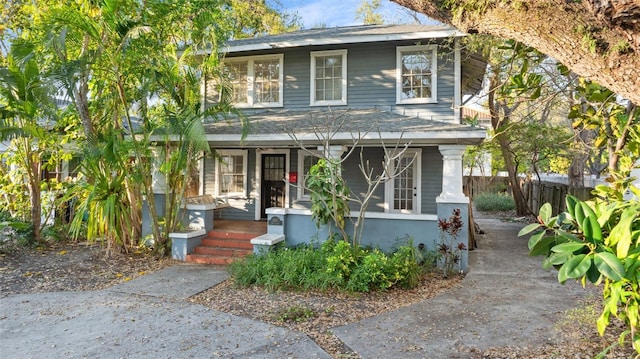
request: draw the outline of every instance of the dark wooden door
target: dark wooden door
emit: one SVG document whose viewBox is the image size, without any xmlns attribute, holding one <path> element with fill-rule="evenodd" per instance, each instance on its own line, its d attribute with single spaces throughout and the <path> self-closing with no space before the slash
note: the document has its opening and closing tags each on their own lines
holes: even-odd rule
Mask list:
<svg viewBox="0 0 640 359">
<path fill-rule="evenodd" d="M 262 218 L 266 218 L 265 208 L 273 207 L 284 207 L 285 201 L 285 195 L 284 191 L 285 187 L 285 154 L 262 154 L 261 199 L 261 214 Z"/>
</svg>

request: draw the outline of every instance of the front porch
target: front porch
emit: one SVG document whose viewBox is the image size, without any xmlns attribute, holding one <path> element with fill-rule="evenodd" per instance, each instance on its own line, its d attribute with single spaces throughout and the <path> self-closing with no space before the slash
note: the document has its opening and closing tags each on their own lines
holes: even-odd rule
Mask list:
<svg viewBox="0 0 640 359">
<path fill-rule="evenodd" d="M 377 202 L 373 203 L 365 213 L 366 223 L 359 231 L 362 235 L 361 245 L 374 247 L 390 252 L 407 238 L 413 239 L 414 244 L 434 251 L 440 239 L 438 220 L 450 218 L 453 210 L 460 210 L 461 218 L 468 218 L 469 200 L 462 191 L 462 158 L 466 145 L 440 145 L 437 149 L 430 147 L 421 148 L 422 158 L 416 162 L 416 173 L 423 173 L 422 177 L 406 183 L 413 183 L 414 190 L 409 189 L 415 199 L 408 202 L 412 207 L 401 212 L 393 207 L 395 191 L 380 187 L 376 195 Z M 288 181 L 279 181 L 284 183 L 284 198 L 290 198 L 279 205 L 274 205 L 264 209 L 268 221 L 246 220 L 255 212 L 257 216 L 263 207 L 264 195 L 258 186 L 246 189 L 251 194 L 241 198 L 237 197 L 229 198 L 224 220 L 213 214 L 218 205 L 212 204 L 187 204 L 186 228 L 203 229 L 202 235 L 183 251 L 184 256 L 180 259 L 204 263 L 227 264 L 235 258 L 251 252 L 251 240 L 264 234 L 284 236 L 287 245 L 292 246 L 313 241 L 324 241 L 327 237 L 329 228 L 317 228 L 308 209 L 309 202 L 302 199 L 303 191 L 298 191 L 298 196 L 288 190 Z M 470 247 L 467 239 L 471 223 L 466 223 L 457 240 Z M 357 188 L 359 182 L 353 173 L 346 170 L 342 173 Z M 256 178 L 250 183 L 260 183 L 262 168 L 256 167 L 255 177 L 249 174 L 248 178 Z M 372 160 L 383 159 L 383 152 L 371 150 L 368 154 Z M 347 232 L 352 234 L 351 220 L 357 220 L 359 212 L 353 211 L 347 225 Z M 467 255 L 462 254 L 462 268 L 466 269 Z M 345 163 L 345 168 L 354 168 L 357 164 L 353 162 Z M 259 158 L 262 152 L 256 152 L 254 159 Z M 306 170 L 300 164 L 296 170 Z M 201 197 L 212 197 L 211 193 Z M 201 190 L 206 193 L 206 187 Z"/>
<path fill-rule="evenodd" d="M 223 232 L 228 233 L 236 233 L 255 234 L 255 236 L 267 233 L 267 221 L 236 220 L 214 219 L 214 230 Z"/>
<path fill-rule="evenodd" d="M 172 234 L 172 251 L 174 259 L 183 260 L 187 262 L 196 263 L 224 265 L 228 264 L 235 260 L 253 252 L 253 246 L 250 241 L 255 238 L 267 233 L 267 225 L 265 221 L 229 220 L 216 219 L 212 229 L 207 231 L 201 230 L 192 238 L 186 238 L 179 233 Z"/>
</svg>

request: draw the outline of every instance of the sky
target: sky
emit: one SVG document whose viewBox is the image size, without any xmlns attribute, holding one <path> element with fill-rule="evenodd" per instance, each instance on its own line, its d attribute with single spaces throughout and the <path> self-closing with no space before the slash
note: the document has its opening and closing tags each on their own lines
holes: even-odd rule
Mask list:
<svg viewBox="0 0 640 359">
<path fill-rule="evenodd" d="M 310 28 L 319 27 L 323 25 L 327 27 L 361 25 L 361 22 L 356 20 L 356 11 L 360 6 L 363 0 L 269 0 L 268 2 L 275 4 L 279 3 L 285 12 L 296 12 L 301 18 L 304 28 Z M 378 11 L 383 17 L 387 23 L 413 23 L 412 17 L 407 14 L 409 10 L 387 0 L 381 0 L 381 9 Z M 426 24 L 434 21 L 421 15 L 421 23 Z M 276 5 L 274 7 L 278 9 L 280 6 Z"/>
</svg>

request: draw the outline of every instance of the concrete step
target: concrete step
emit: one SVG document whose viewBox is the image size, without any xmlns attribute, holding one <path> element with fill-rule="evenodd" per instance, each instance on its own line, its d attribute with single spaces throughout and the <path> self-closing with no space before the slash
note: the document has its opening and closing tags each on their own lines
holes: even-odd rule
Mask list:
<svg viewBox="0 0 640 359">
<path fill-rule="evenodd" d="M 232 257 L 236 257 L 245 256 L 253 251 L 249 249 L 240 249 L 236 248 L 205 246 L 201 245 L 194 248 L 194 253 L 197 254 L 208 255 L 213 256 Z"/>
<path fill-rule="evenodd" d="M 254 246 L 250 243 L 250 239 L 257 236 L 253 235 L 247 239 L 225 239 L 208 237 L 203 239 L 200 246 L 209 247 L 227 248 L 234 249 L 239 249 L 252 250 Z"/>
<path fill-rule="evenodd" d="M 236 260 L 253 252 L 253 246 L 250 240 L 258 235 L 252 233 L 224 232 L 214 230 L 209 232 L 209 237 L 202 240 L 201 244 L 195 247 L 194 252 L 186 256 L 186 262 L 209 264 L 226 265 Z"/>
<path fill-rule="evenodd" d="M 225 230 L 217 230 L 215 229 L 208 232 L 208 238 L 217 239 L 222 239 L 245 240 L 249 240 L 263 233 L 241 232 L 237 232 Z"/>
<path fill-rule="evenodd" d="M 208 264 L 221 265 L 225 265 L 229 264 L 233 261 L 241 257 L 214 256 L 202 254 L 197 254 L 188 254 L 185 261 L 192 263 Z"/>
</svg>

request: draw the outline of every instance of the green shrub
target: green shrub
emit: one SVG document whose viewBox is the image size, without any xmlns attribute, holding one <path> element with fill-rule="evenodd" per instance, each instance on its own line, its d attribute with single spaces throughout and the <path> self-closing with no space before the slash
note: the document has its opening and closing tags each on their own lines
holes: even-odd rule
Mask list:
<svg viewBox="0 0 640 359">
<path fill-rule="evenodd" d="M 31 223 L 22 221 L 11 217 L 9 213 L 4 211 L 0 211 L 0 253 L 13 253 L 21 247 L 34 247 L 38 244 L 35 240 L 33 227 Z"/>
<path fill-rule="evenodd" d="M 333 241 L 327 241 L 325 246 L 323 246 L 324 253 L 327 253 L 326 262 L 326 271 L 338 287 L 343 287 L 348 281 L 351 275 L 351 273 L 359 264 L 363 253 L 357 248 L 352 247 L 348 242 L 340 240 L 333 244 Z"/>
<path fill-rule="evenodd" d="M 368 292 L 372 290 L 384 290 L 396 285 L 406 288 L 416 287 L 425 269 L 418 264 L 416 250 L 411 241 L 400 247 L 392 255 L 388 255 L 377 249 L 365 249 L 353 246 L 342 240 L 327 240 L 321 246 L 311 245 L 304 245 L 293 248 L 285 248 L 268 252 L 262 255 L 250 255 L 230 265 L 229 270 L 238 285 L 242 286 L 259 285 L 271 290 L 289 289 L 300 290 L 316 289 L 323 290 L 334 288 L 351 292 Z"/>
<path fill-rule="evenodd" d="M 411 241 L 409 245 L 403 246 L 391 256 L 390 265 L 392 272 L 392 279 L 394 280 L 395 284 L 403 288 L 412 288 L 417 286 L 424 271 L 425 267 L 419 265 L 416 260 L 417 256 L 416 254 L 417 250 L 413 246 Z"/>
<path fill-rule="evenodd" d="M 365 252 L 359 262 L 354 268 L 345 285 L 346 290 L 354 292 L 368 292 L 372 289 L 376 289 L 383 290 L 387 289 L 393 285 L 392 279 L 388 277 L 388 273 L 393 270 L 389 267 L 389 258 L 377 248 L 370 252 Z"/>
<path fill-rule="evenodd" d="M 512 197 L 502 194 L 482 193 L 477 195 L 473 199 L 473 201 L 477 210 L 489 212 L 504 211 L 512 210 L 516 207 Z"/>
<path fill-rule="evenodd" d="M 312 245 L 304 245 L 293 248 L 283 248 L 271 251 L 261 255 L 250 255 L 239 261 L 235 261 L 229 266 L 229 270 L 238 285 L 245 287 L 252 285 L 260 285 L 270 290 L 283 289 L 303 289 L 316 288 L 325 289 L 331 286 L 326 273 L 326 257 L 323 253 Z"/>
</svg>

